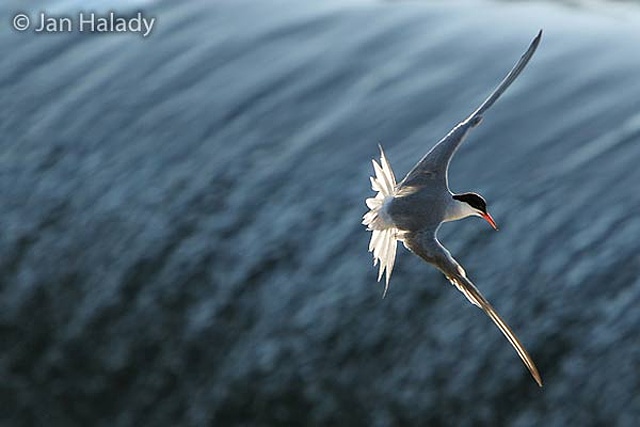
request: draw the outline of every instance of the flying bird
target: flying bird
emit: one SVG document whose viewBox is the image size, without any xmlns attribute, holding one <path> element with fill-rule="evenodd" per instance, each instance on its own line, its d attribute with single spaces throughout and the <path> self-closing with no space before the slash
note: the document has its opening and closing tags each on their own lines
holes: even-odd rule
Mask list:
<svg viewBox="0 0 640 427">
<path fill-rule="evenodd" d="M 509 341 L 539 386 L 542 386 L 542 379 L 530 355 L 511 329 L 471 281 L 463 268 L 437 238 L 438 229 L 443 222 L 453 221 L 472 216 L 482 217 L 497 231 L 497 225 L 488 211 L 485 199 L 478 194 L 470 192 L 458 194 L 451 193 L 448 184 L 448 169 L 451 159 L 471 129 L 479 125 L 485 113 L 517 78 L 529 62 L 541 41 L 542 29 L 516 64 L 488 98 L 468 117 L 457 125 L 428 152 L 398 184 L 393 171 L 380 145 L 380 163 L 372 160 L 375 176 L 370 178 L 373 190 L 378 194 L 365 200 L 369 210 L 363 217 L 362 223 L 372 232 L 369 249 L 373 254 L 374 266 L 379 263 L 378 282 L 386 271 L 385 297 L 396 258 L 397 241 L 401 241 L 407 249 L 438 268 L 472 303 L 480 308 L 487 314 Z"/>
</svg>

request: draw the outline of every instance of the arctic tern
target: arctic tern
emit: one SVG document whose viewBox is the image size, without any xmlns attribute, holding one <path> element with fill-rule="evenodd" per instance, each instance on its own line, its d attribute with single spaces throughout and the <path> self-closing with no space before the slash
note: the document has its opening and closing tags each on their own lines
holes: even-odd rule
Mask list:
<svg viewBox="0 0 640 427">
<path fill-rule="evenodd" d="M 481 308 L 492 320 L 512 345 L 539 386 L 542 386 L 542 379 L 531 357 L 514 333 L 467 276 L 463 268 L 437 238 L 437 231 L 443 222 L 453 221 L 472 216 L 482 217 L 497 231 L 496 223 L 488 211 L 484 198 L 478 194 L 469 192 L 458 194 L 451 193 L 448 184 L 448 169 L 451 159 L 470 130 L 480 124 L 485 113 L 516 79 L 526 66 L 539 45 L 542 34 L 541 29 L 526 51 L 504 79 L 487 99 L 467 118 L 457 125 L 420 160 L 398 185 L 381 145 L 380 164 L 373 160 L 375 177 L 370 178 L 373 191 L 378 192 L 374 197 L 366 199 L 366 205 L 370 209 L 363 217 L 363 224 L 372 232 L 369 249 L 373 254 L 374 266 L 379 263 L 378 282 L 386 271 L 384 296 L 387 292 L 396 257 L 397 241 L 401 241 L 407 249 L 438 268 L 468 299 L 471 303 Z"/>
</svg>

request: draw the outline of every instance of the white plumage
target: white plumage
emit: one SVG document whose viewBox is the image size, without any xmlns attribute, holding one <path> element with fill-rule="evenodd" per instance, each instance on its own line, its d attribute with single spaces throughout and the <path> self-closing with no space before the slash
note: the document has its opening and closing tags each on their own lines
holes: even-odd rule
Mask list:
<svg viewBox="0 0 640 427">
<path fill-rule="evenodd" d="M 380 147 L 381 156 L 379 165 L 375 160 L 372 160 L 375 176 L 370 178 L 372 189 L 377 192 L 375 197 L 366 199 L 366 205 L 370 210 L 363 217 L 362 223 L 372 232 L 369 248 L 369 252 L 373 252 L 374 267 L 380 262 L 378 280 L 379 282 L 386 271 L 385 287 L 383 297 L 386 296 L 395 261 L 397 248 L 397 239 L 399 231 L 390 220 L 385 210 L 385 201 L 391 200 L 395 194 L 395 190 L 397 185 L 395 176 L 381 146 Z"/>
</svg>

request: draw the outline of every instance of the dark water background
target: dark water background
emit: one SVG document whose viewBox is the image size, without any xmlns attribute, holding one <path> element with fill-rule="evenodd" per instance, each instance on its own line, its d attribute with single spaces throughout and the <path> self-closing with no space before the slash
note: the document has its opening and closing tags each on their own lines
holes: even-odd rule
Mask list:
<svg viewBox="0 0 640 427">
<path fill-rule="evenodd" d="M 152 36 L 67 34 L 51 35 L 18 34 L 7 28 L 13 13 L 41 11 L 45 2 L 10 2 L 1 8 L 0 49 L 0 423 L 4 425 L 88 426 L 197 425 L 607 425 L 636 426 L 640 419 L 640 10 L 637 5 L 591 6 L 493 2 L 303 2 L 289 1 L 164 2 L 145 5 L 145 14 L 159 19 Z M 400 177 L 452 126 L 479 104 L 517 59 L 540 27 L 546 34 L 530 66 L 460 150 L 451 168 L 452 189 L 481 191 L 501 229 L 497 234 L 477 218 L 446 225 L 440 237 L 525 343 L 540 368 L 546 387 L 539 389 L 497 329 L 436 271 L 402 249 L 386 300 L 367 251 L 368 235 L 360 224 L 369 190 L 370 161 L 381 142 Z M 67 2 L 55 4 L 72 13 L 82 9 Z"/>
</svg>

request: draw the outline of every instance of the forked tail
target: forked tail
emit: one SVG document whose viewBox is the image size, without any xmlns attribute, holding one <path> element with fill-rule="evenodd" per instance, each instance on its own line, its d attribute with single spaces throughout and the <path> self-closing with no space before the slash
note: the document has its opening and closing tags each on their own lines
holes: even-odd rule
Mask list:
<svg viewBox="0 0 640 427">
<path fill-rule="evenodd" d="M 387 294 L 390 277 L 394 266 L 397 247 L 397 229 L 385 214 L 383 209 L 385 200 L 395 195 L 396 181 L 395 176 L 381 146 L 379 146 L 381 152 L 380 165 L 372 159 L 375 175 L 370 178 L 372 188 L 376 193 L 375 197 L 366 199 L 367 206 L 370 210 L 364 215 L 362 222 L 372 234 L 368 251 L 373 252 L 374 266 L 380 263 L 378 279 L 379 282 L 386 270 L 386 282 L 383 297 Z"/>
</svg>

